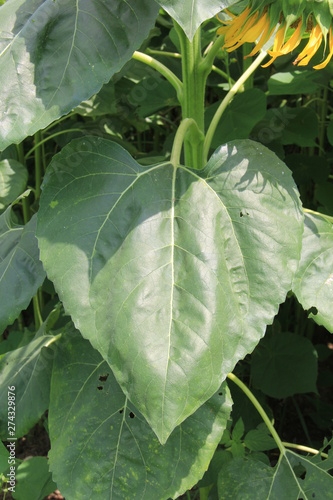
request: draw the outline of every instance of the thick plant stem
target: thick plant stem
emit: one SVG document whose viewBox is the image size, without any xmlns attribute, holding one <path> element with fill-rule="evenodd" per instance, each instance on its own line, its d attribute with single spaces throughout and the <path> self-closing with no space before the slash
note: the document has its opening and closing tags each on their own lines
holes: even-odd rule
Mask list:
<svg viewBox="0 0 333 500">
<path fill-rule="evenodd" d="M 278 434 L 270 420 L 268 416 L 258 401 L 253 394 L 243 382 L 236 376 L 232 373 L 228 373 L 228 378 L 234 382 L 246 395 L 250 400 L 257 410 L 268 428 L 279 449 L 282 455 L 286 450 Z"/>
<path fill-rule="evenodd" d="M 177 98 L 181 104 L 183 99 L 183 94 L 182 83 L 174 73 L 168 68 L 157 60 L 150 56 L 141 52 L 135 51 L 132 58 L 145 64 L 156 70 L 169 81 L 169 82 L 175 89 L 177 93 Z"/>
<path fill-rule="evenodd" d="M 265 58 L 267 54 L 265 51 L 262 51 L 245 72 L 236 82 L 232 87 L 221 103 L 216 112 L 212 120 L 207 132 L 204 147 L 204 161 L 207 162 L 210 146 L 217 127 L 220 120 L 225 110 L 230 102 L 239 90 L 243 85 Z"/>
<path fill-rule="evenodd" d="M 199 130 L 204 134 L 204 103 L 205 91 L 206 73 L 201 66 L 202 59 L 201 50 L 201 34 L 200 27 L 194 36 L 192 43 L 189 41 L 184 32 L 176 22 L 175 27 L 180 41 L 182 60 L 183 93 L 182 112 L 182 119 L 190 118 L 195 121 Z M 196 169 L 201 169 L 203 166 L 203 140 L 199 141 L 193 141 L 190 135 L 185 140 L 184 146 L 185 160 L 185 164 L 190 167 Z"/>
</svg>

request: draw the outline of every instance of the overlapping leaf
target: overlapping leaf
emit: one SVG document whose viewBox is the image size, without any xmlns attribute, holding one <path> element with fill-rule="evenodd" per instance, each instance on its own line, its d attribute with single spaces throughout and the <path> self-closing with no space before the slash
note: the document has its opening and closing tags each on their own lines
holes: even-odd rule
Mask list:
<svg viewBox="0 0 333 500">
<path fill-rule="evenodd" d="M 8 386 L 15 386 L 16 396 L 15 404 L 16 402 L 15 436 L 20 437 L 30 430 L 33 425 L 36 424 L 48 407 L 53 353 L 47 353 L 42 348 L 47 348 L 57 339 L 51 335 L 42 335 L 37 337 L 27 345 L 5 354 L 0 357 L 0 394 L 2 401 L 7 401 Z M 1 437 L 4 441 L 8 436 L 7 429 L 7 406 L 3 404 L 0 410 L 0 431 Z"/>
<path fill-rule="evenodd" d="M 99 90 L 104 83 L 127 62 L 146 37 L 154 24 L 158 11 L 158 5 L 153 0 L 133 0 L 129 2 L 122 0 L 81 0 L 77 2 L 70 0 L 11 0 L 0 7 L 0 82 L 1 90 L 0 113 L 0 151 L 13 142 L 17 143 L 66 113 Z"/>
<path fill-rule="evenodd" d="M 319 456 L 314 459 L 298 455 L 291 451 L 287 450 L 274 468 L 255 460 L 238 459 L 234 460 L 221 470 L 218 481 L 219 500 L 241 500 L 245 498 L 249 500 L 264 499 L 275 500 L 283 498 L 310 500 L 314 498 L 325 499 L 333 487 L 333 478 L 328 472 L 332 467 L 332 458 L 323 459 Z"/>
<path fill-rule="evenodd" d="M 298 195 L 289 170 L 277 157 L 261 145 L 248 141 L 232 142 L 217 150 L 201 173 L 166 163 L 146 168 L 139 165 L 119 145 L 93 137 L 71 142 L 54 160 L 46 178 L 39 213 L 38 234 L 42 260 L 49 277 L 54 283 L 67 312 L 72 316 L 76 326 L 109 363 L 124 392 L 146 418 L 163 443 L 171 431 L 211 397 L 237 361 L 252 351 L 276 313 L 279 303 L 284 300 L 299 260 L 303 222 Z"/>
<path fill-rule="evenodd" d="M 22 194 L 25 189 L 28 178 L 28 172 L 25 166 L 13 159 L 5 159 L 0 161 L 0 211 L 14 201 L 18 197 Z"/>
<path fill-rule="evenodd" d="M 306 310 L 310 310 L 310 315 L 319 325 L 323 325 L 328 330 L 333 333 L 333 232 L 332 223 L 319 216 L 309 214 L 305 214 L 305 223 L 302 252 L 300 266 L 294 281 L 293 290 L 298 300 Z"/>
<path fill-rule="evenodd" d="M 224 430 L 231 410 L 231 399 L 226 385 L 194 414 L 172 433 L 166 445 L 161 445 L 143 417 L 127 400 L 116 381 L 108 365 L 86 340 L 76 333 L 71 337 L 67 337 L 66 342 L 60 346 L 54 361 L 49 418 L 49 424 L 51 443 L 50 464 L 54 479 L 66 498 L 76 498 L 149 499 L 157 498 L 161 500 L 180 495 L 197 483 L 207 468 Z"/>
<path fill-rule="evenodd" d="M 8 207 L 6 211 L 0 216 L 0 294 L 1 298 L 0 305 L 0 332 L 2 332 L 6 326 L 12 324 L 22 310 L 26 308 L 37 291 L 45 279 L 45 273 L 39 258 L 39 252 L 35 235 L 36 225 L 36 216 L 33 217 L 26 226 L 21 226 L 14 223 L 11 216 L 11 207 Z"/>
<path fill-rule="evenodd" d="M 178 0 L 157 0 L 158 2 L 183 29 L 189 39 L 192 40 L 196 31 L 203 22 L 219 13 L 219 12 L 237 2 L 239 0 L 211 0 L 208 2 L 205 0 L 185 0 L 181 2 Z"/>
</svg>

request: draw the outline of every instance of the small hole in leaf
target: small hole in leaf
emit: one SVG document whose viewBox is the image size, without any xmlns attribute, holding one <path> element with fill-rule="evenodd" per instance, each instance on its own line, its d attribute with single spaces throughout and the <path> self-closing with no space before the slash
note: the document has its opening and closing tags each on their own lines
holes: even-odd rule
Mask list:
<svg viewBox="0 0 333 500">
<path fill-rule="evenodd" d="M 315 498 L 316 495 L 314 494 L 316 493 L 312 493 L 312 498 Z"/>
<path fill-rule="evenodd" d="M 124 410 L 122 409 L 118 412 L 121 414 L 122 414 Z"/>
<path fill-rule="evenodd" d="M 217 393 L 221 396 L 224 394 L 221 392 Z"/>
<path fill-rule="evenodd" d="M 98 391 L 99 390 L 103 390 L 103 387 L 101 386 L 97 386 Z"/>
<path fill-rule="evenodd" d="M 101 375 L 99 378 L 99 379 L 101 382 L 105 382 L 107 379 L 109 375 L 109 373 L 105 374 L 107 375 Z"/>
<path fill-rule="evenodd" d="M 130 412 L 129 415 L 129 416 L 132 420 L 135 416 L 133 412 Z"/>
<path fill-rule="evenodd" d="M 242 211 L 240 213 L 240 217 L 244 217 L 242 216 L 244 215 Z"/>
<path fill-rule="evenodd" d="M 308 314 L 313 314 L 311 315 L 316 316 L 318 313 L 318 309 L 316 307 L 312 307 L 308 310 Z"/>
</svg>

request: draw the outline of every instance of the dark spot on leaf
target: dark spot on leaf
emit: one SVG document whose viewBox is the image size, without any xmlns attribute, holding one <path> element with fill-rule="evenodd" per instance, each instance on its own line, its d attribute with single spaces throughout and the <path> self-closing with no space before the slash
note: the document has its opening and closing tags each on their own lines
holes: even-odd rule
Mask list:
<svg viewBox="0 0 333 500">
<path fill-rule="evenodd" d="M 247 216 L 249 216 L 249 214 L 246 210 L 242 210 L 240 213 L 240 217 Z"/>
<path fill-rule="evenodd" d="M 119 412 L 121 415 L 123 413 L 123 409 L 122 408 Z"/>
<path fill-rule="evenodd" d="M 221 396 L 224 394 L 221 392 L 217 393 Z"/>
<path fill-rule="evenodd" d="M 133 412 L 130 412 L 129 416 L 132 420 L 135 416 Z"/>
<path fill-rule="evenodd" d="M 105 374 L 107 375 L 101 375 L 99 378 L 99 379 L 101 382 L 105 382 L 107 379 L 109 375 L 109 373 Z"/>
<path fill-rule="evenodd" d="M 103 387 L 101 386 L 97 386 L 98 391 L 99 390 L 103 390 Z"/>
<path fill-rule="evenodd" d="M 311 314 L 315 316 L 318 314 L 318 309 L 316 307 L 312 307 L 308 310 L 308 314 Z"/>
<path fill-rule="evenodd" d="M 315 498 L 316 495 L 314 494 L 316 493 L 312 493 L 312 498 Z"/>
</svg>

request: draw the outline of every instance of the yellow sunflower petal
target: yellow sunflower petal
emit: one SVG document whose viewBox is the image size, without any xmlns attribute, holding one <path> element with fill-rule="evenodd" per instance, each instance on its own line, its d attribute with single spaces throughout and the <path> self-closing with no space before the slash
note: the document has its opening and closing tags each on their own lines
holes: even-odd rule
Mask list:
<svg viewBox="0 0 333 500">
<path fill-rule="evenodd" d="M 292 36 L 289 39 L 281 48 L 280 50 L 281 54 L 287 54 L 296 48 L 300 43 L 302 39 L 301 33 L 302 27 L 302 21 L 299 21 L 298 25 Z"/>
<path fill-rule="evenodd" d="M 271 65 L 276 59 L 278 57 L 281 55 L 280 51 L 284 41 L 285 31 L 286 27 L 281 25 L 276 34 L 273 46 L 273 50 L 272 51 L 268 51 L 268 54 L 271 55 L 271 59 L 266 64 L 262 65 L 263 69 Z"/>
<path fill-rule="evenodd" d="M 330 28 L 329 33 L 329 53 L 325 60 L 321 63 L 313 67 L 313 68 L 317 70 L 325 68 L 330 61 L 333 55 L 333 43 L 332 28 Z"/>
<path fill-rule="evenodd" d="M 317 24 L 312 30 L 307 44 L 302 51 L 298 56 L 293 63 L 294 65 L 299 64 L 297 65 L 303 66 L 307 65 L 310 60 L 315 54 L 319 48 L 322 41 L 323 34 L 319 25 Z"/>
<path fill-rule="evenodd" d="M 257 21 L 258 13 L 255 13 L 255 14 L 251 16 L 241 28 L 238 32 L 235 32 L 232 36 L 226 35 L 225 43 L 224 47 L 228 48 L 234 45 L 239 43 L 244 37 L 250 28 L 251 29 L 256 22 Z"/>
<path fill-rule="evenodd" d="M 270 22 L 267 16 L 267 14 L 265 14 L 265 25 L 259 41 L 254 48 L 247 57 L 251 57 L 258 53 L 261 49 L 265 43 L 270 37 L 274 31 L 274 27 L 270 32 Z"/>
</svg>

